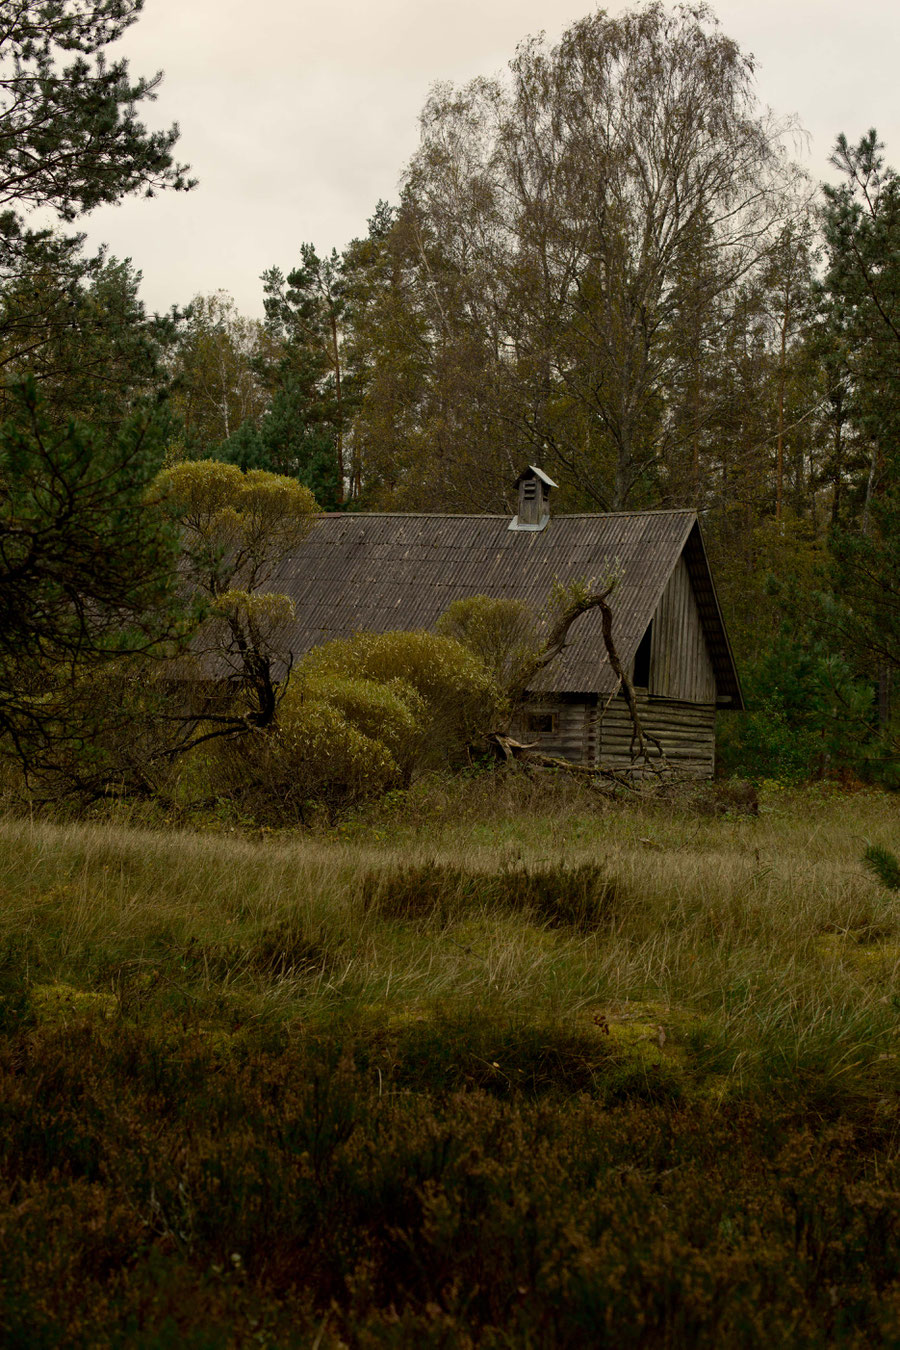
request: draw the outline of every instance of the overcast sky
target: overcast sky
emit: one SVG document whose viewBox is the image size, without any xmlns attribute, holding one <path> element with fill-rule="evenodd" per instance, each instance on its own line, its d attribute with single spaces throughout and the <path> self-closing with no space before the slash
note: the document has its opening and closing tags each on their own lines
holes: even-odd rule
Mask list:
<svg viewBox="0 0 900 1350">
<path fill-rule="evenodd" d="M 137 74 L 166 73 L 159 95 L 144 119 L 154 126 L 181 125 L 180 158 L 190 163 L 201 184 L 189 195 L 168 193 L 152 201 L 134 200 L 95 212 L 84 224 L 91 246 L 105 241 L 116 256 L 130 257 L 144 275 L 142 296 L 153 309 L 187 302 L 194 294 L 226 289 L 247 314 L 262 314 L 260 274 L 268 266 L 292 267 L 305 240 L 324 252 L 362 234 L 378 198 L 395 200 L 402 170 L 417 142 L 417 118 L 431 83 L 499 72 L 524 36 L 544 30 L 551 40 L 593 7 L 581 0 L 243 0 L 145 0 L 145 12 L 119 45 Z M 888 162 L 900 168 L 900 108 L 896 90 L 900 43 L 900 4 L 892 0 L 720 0 L 713 7 L 725 32 L 756 57 L 759 100 L 779 114 L 796 114 L 812 140 L 802 160 L 817 179 L 829 174 L 827 158 L 838 131 L 854 140 L 874 125 L 886 145 Z M 613 0 L 605 8 L 614 15 L 631 6 Z"/>
</svg>

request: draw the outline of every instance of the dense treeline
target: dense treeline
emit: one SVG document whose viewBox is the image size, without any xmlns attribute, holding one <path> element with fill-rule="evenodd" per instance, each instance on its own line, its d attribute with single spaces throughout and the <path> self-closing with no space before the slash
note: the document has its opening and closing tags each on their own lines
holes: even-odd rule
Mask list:
<svg viewBox="0 0 900 1350">
<path fill-rule="evenodd" d="M 173 358 L 186 431 L 185 452 L 296 474 L 328 507 L 472 512 L 509 510 L 511 484 L 523 462 L 539 463 L 560 482 L 563 511 L 690 506 L 700 510 L 753 712 L 742 728 L 724 728 L 725 761 L 755 773 L 890 772 L 892 754 L 890 681 L 897 659 L 896 455 L 898 182 L 873 131 L 855 146 L 840 136 L 833 157 L 841 185 L 817 189 L 786 156 L 784 132 L 756 107 L 751 63 L 705 14 L 654 6 L 614 19 L 600 12 L 573 25 L 554 48 L 534 39 L 521 45 L 505 78 L 434 90 L 421 117 L 422 135 L 397 205 L 379 203 L 365 236 L 326 257 L 306 243 L 293 270 L 264 273 L 266 321 L 247 326 L 222 297 L 196 301 L 193 323 Z M 258 402 L 236 430 L 231 409 L 253 381 Z"/>
<path fill-rule="evenodd" d="M 365 232 L 340 254 L 312 246 L 262 273 L 265 319 L 245 319 L 223 291 L 163 317 L 145 314 L 130 265 L 85 254 L 80 237 L 28 227 L 31 206 L 51 208 L 63 223 L 126 192 L 193 185 L 172 158 L 175 132 L 148 134 L 134 112 L 153 86 L 99 60 L 106 44 L 137 16 L 139 4 L 98 0 L 87 11 L 61 0 L 40 9 L 26 5 L 0 45 L 3 95 L 22 147 L 0 153 L 5 212 L 0 220 L 0 356 L 5 376 L 3 605 L 20 617 L 5 630 L 3 728 L 23 756 L 58 758 L 71 675 L 126 653 L 155 658 L 212 607 L 238 647 L 256 619 L 225 587 L 198 587 L 186 608 L 164 579 L 176 542 L 165 511 L 140 523 L 129 514 L 163 462 L 207 461 L 294 478 L 326 509 L 507 511 L 514 476 L 526 461 L 544 466 L 560 484 L 560 510 L 588 511 L 690 506 L 701 512 L 752 715 L 722 732 L 724 764 L 761 776 L 853 772 L 890 777 L 896 753 L 890 686 L 900 655 L 897 423 L 899 181 L 872 130 L 856 144 L 839 137 L 833 156 L 841 184 L 817 189 L 788 158 L 783 127 L 758 109 L 751 62 L 706 11 L 653 4 L 615 18 L 600 11 L 572 25 L 554 47 L 537 38 L 521 44 L 504 77 L 433 89 L 398 203 L 379 202 Z M 276 695 L 266 687 L 273 613 L 250 664 L 241 656 L 255 726 Z M 95 536 L 121 579 L 121 593 L 96 594 L 82 582 Z M 78 483 L 77 550 L 66 572 L 69 505 L 35 490 L 42 480 Z M 50 721 L 30 703 L 26 659 L 39 662 L 59 705 Z M 197 708 L 161 752 L 163 759 L 197 739 Z M 98 700 L 81 698 L 82 743 Z M 34 641 L 54 611 L 66 621 Z M 144 665 L 138 702 L 153 702 Z M 101 122 L 111 143 L 94 154 Z"/>
</svg>

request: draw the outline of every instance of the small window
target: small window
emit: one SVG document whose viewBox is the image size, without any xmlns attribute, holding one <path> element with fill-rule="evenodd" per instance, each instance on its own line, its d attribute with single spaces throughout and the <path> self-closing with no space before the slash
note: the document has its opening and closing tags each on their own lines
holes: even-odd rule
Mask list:
<svg viewBox="0 0 900 1350">
<path fill-rule="evenodd" d="M 635 687 L 649 688 L 652 635 L 652 621 L 651 621 L 637 649 L 634 660 L 633 683 Z"/>
<path fill-rule="evenodd" d="M 527 728 L 530 733 L 539 734 L 550 734 L 558 731 L 558 714 L 550 711 L 529 712 L 527 719 Z"/>
</svg>

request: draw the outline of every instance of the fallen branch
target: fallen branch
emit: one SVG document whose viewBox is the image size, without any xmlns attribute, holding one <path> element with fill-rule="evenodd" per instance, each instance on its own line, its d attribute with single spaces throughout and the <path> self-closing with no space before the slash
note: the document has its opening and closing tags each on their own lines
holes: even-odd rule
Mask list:
<svg viewBox="0 0 900 1350">
<path fill-rule="evenodd" d="M 646 747 L 648 742 L 654 746 L 661 762 L 657 770 L 668 767 L 664 750 L 659 740 L 644 730 L 639 716 L 634 689 L 630 677 L 619 659 L 612 637 L 612 613 L 604 594 L 595 596 L 596 607 L 600 608 L 604 641 L 611 666 L 621 685 L 628 706 L 632 724 L 633 733 L 630 745 L 630 756 L 633 762 L 643 758 L 650 768 L 650 760 Z"/>
<path fill-rule="evenodd" d="M 636 785 L 629 770 L 616 770 L 583 764 L 557 757 L 530 753 L 518 762 L 527 769 L 534 767 L 563 771 L 586 780 L 593 781 L 596 786 L 600 786 L 601 781 L 614 787 L 622 788 L 637 795 L 642 795 L 640 790 Z"/>
</svg>

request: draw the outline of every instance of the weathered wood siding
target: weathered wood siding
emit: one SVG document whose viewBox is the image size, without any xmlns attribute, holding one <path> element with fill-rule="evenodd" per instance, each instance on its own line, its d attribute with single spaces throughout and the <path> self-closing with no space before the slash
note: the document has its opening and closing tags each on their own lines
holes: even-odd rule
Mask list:
<svg viewBox="0 0 900 1350">
<path fill-rule="evenodd" d="M 596 764 L 597 747 L 596 736 L 596 719 L 597 699 L 596 694 L 562 699 L 544 699 L 530 703 L 512 729 L 514 735 L 526 743 L 536 743 L 540 753 L 568 760 L 577 763 Z M 556 714 L 557 724 L 555 731 L 540 733 L 528 728 L 528 715 L 541 713 Z"/>
<path fill-rule="evenodd" d="M 694 704 L 714 705 L 716 701 L 716 680 L 686 564 L 682 556 L 674 569 L 653 618 L 649 683 L 649 695 Z"/>
<path fill-rule="evenodd" d="M 669 763 L 676 772 L 706 778 L 715 772 L 715 742 L 716 680 L 687 566 L 681 557 L 675 566 L 652 619 L 648 686 L 635 691 L 644 731 L 659 740 Z M 632 724 L 625 699 L 620 692 L 610 700 L 592 694 L 534 698 L 515 732 L 526 742 L 537 742 L 542 753 L 606 768 L 627 769 L 631 767 Z M 558 722 L 554 731 L 539 733 L 528 728 L 528 714 L 554 714 Z"/>
<path fill-rule="evenodd" d="M 688 775 L 700 777 L 713 776 L 715 762 L 715 708 L 712 703 L 705 705 L 685 701 L 655 698 L 642 691 L 635 691 L 638 710 L 644 731 L 658 739 L 672 768 Z M 598 762 L 603 768 L 625 769 L 631 766 L 632 723 L 625 698 L 619 693 L 600 713 L 598 720 L 597 743 Z"/>
<path fill-rule="evenodd" d="M 534 701 L 512 728 L 513 734 L 524 742 L 537 745 L 541 753 L 579 763 L 626 770 L 632 766 L 631 752 L 632 726 L 625 698 L 619 693 L 608 705 L 599 704 L 595 696 L 573 696 L 567 699 Z M 701 777 L 713 776 L 715 761 L 715 706 L 649 697 L 644 691 L 636 691 L 639 713 L 645 730 L 660 741 L 672 768 L 687 775 Z M 555 713 L 558 724 L 553 732 L 540 733 L 528 728 L 528 714 Z"/>
</svg>

